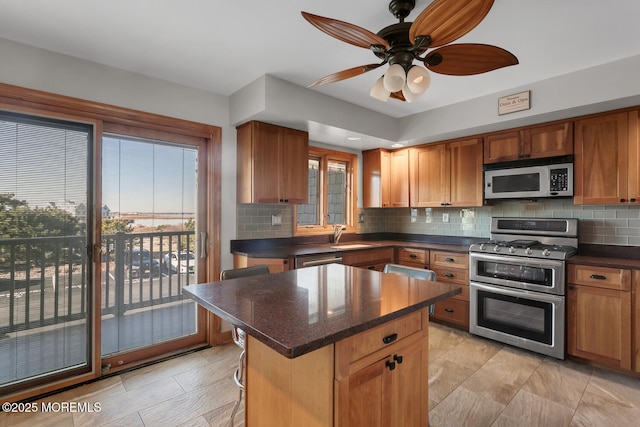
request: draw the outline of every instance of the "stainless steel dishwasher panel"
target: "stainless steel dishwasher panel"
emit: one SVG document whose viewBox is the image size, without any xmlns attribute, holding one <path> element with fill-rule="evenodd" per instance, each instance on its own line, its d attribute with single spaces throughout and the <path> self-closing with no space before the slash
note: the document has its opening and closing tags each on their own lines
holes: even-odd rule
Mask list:
<svg viewBox="0 0 640 427">
<path fill-rule="evenodd" d="M 327 253 L 308 255 L 295 256 L 294 268 L 296 269 L 306 267 L 329 264 L 334 263 L 342 264 L 343 256 L 343 252 L 330 252 L 332 253 Z"/>
</svg>

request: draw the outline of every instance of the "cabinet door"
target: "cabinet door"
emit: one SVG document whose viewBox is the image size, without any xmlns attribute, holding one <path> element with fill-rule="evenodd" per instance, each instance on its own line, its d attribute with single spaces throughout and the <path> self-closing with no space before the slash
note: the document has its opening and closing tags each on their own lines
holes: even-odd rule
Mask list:
<svg viewBox="0 0 640 427">
<path fill-rule="evenodd" d="M 426 372 L 428 364 L 428 346 L 417 343 L 400 350 L 393 355 L 396 364 L 394 370 L 389 372 L 391 385 L 389 398 L 391 402 L 389 427 L 397 427 L 426 426 L 428 422 L 428 415 L 427 411 L 419 409 L 428 406 L 427 392 L 428 376 Z"/>
<path fill-rule="evenodd" d="M 484 163 L 486 164 L 509 161 L 518 160 L 522 158 L 522 133 L 518 130 L 511 131 L 488 135 L 484 139 Z"/>
<path fill-rule="evenodd" d="M 631 292 L 586 286 L 570 284 L 568 289 L 567 344 L 569 354 L 624 369 L 631 369 Z"/>
<path fill-rule="evenodd" d="M 381 149 L 375 150 L 367 150 L 362 152 L 363 160 L 363 207 L 367 208 L 380 207 L 390 207 L 391 175 L 390 161 L 391 155 L 389 151 Z"/>
<path fill-rule="evenodd" d="M 452 206 L 461 207 L 482 206 L 483 200 L 483 176 L 482 165 L 483 149 L 482 140 L 480 138 L 449 143 L 450 157 L 450 197 L 449 202 Z"/>
<path fill-rule="evenodd" d="M 634 371 L 640 372 L 640 270 L 634 270 L 633 273 L 632 310 L 632 324 L 631 328 L 632 344 L 632 363 Z"/>
<path fill-rule="evenodd" d="M 278 203 L 280 199 L 280 177 L 279 172 L 282 168 L 281 161 L 281 131 L 279 127 L 262 123 L 257 123 L 253 130 L 252 152 L 253 174 L 253 203 Z"/>
<path fill-rule="evenodd" d="M 384 427 L 390 425 L 391 403 L 389 397 L 391 372 L 385 365 L 388 358 L 384 358 L 352 374 L 347 378 L 338 382 L 338 388 L 342 395 L 348 395 L 348 403 L 342 402 L 346 407 L 338 407 L 338 424 L 342 426 L 361 426 Z"/>
<path fill-rule="evenodd" d="M 632 203 L 640 203 L 640 110 L 634 110 L 628 114 L 629 123 L 628 124 L 628 162 L 629 160 L 628 169 L 628 191 L 629 201 Z"/>
<path fill-rule="evenodd" d="M 437 144 L 414 149 L 410 149 L 410 159 L 411 163 L 410 174 L 410 193 L 411 206 L 416 207 L 438 207 L 448 202 L 449 196 L 449 179 L 450 175 L 448 166 L 449 160 L 449 153 L 446 144 Z"/>
<path fill-rule="evenodd" d="M 409 149 L 393 151 L 390 158 L 390 203 L 392 207 L 409 207 Z"/>
<path fill-rule="evenodd" d="M 282 128 L 281 155 L 278 171 L 280 182 L 280 202 L 297 204 L 304 203 L 308 203 L 308 190 L 309 186 L 308 169 L 308 133 L 292 129 Z M 274 172 L 274 166 L 272 163 L 271 168 L 273 174 Z"/>
<path fill-rule="evenodd" d="M 573 122 L 566 122 L 525 129 L 524 134 L 523 148 L 525 153 L 529 154 L 529 158 L 539 158 L 570 155 L 573 154 Z"/>
<path fill-rule="evenodd" d="M 574 204 L 613 204 L 626 203 L 628 191 L 628 117 L 626 112 L 622 113 L 594 117 L 576 121 L 574 125 L 575 137 L 574 147 L 575 153 L 574 176 Z"/>
</svg>

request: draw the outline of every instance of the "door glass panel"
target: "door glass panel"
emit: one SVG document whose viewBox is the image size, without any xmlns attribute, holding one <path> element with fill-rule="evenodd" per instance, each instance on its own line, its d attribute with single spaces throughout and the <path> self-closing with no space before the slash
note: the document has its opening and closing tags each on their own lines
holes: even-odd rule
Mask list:
<svg viewBox="0 0 640 427">
<path fill-rule="evenodd" d="M 87 251 L 91 218 L 86 214 L 92 211 L 88 180 L 88 168 L 93 131 L 91 126 L 19 115 L 0 113 L 0 395 L 17 388 L 50 381 L 58 376 L 90 370 L 91 315 L 88 311 L 92 287 Z"/>
<path fill-rule="evenodd" d="M 297 223 L 300 225 L 319 225 L 319 211 L 321 199 L 320 190 L 321 179 L 320 174 L 320 159 L 314 158 L 310 158 L 308 161 L 308 176 L 309 196 L 307 204 L 299 204 L 297 210 Z"/>
<path fill-rule="evenodd" d="M 196 303 L 182 296 L 181 287 L 197 282 L 198 256 L 195 236 L 197 204 L 197 147 L 117 136 L 104 136 L 102 146 L 103 177 L 102 238 L 103 253 L 102 266 L 102 356 L 140 348 L 195 334 L 197 330 Z"/>
<path fill-rule="evenodd" d="M 346 162 L 333 161 L 329 161 L 328 166 L 328 193 L 327 191 L 328 202 L 327 206 L 328 212 L 328 224 L 345 224 L 347 217 L 347 193 L 346 189 L 347 179 L 347 166 Z"/>
</svg>

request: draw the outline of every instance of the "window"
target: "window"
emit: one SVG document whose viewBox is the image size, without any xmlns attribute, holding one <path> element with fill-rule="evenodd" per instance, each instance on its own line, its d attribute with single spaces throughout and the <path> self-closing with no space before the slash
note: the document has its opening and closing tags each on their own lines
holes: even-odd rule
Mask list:
<svg viewBox="0 0 640 427">
<path fill-rule="evenodd" d="M 354 223 L 356 200 L 355 188 L 357 155 L 353 154 L 314 147 L 309 147 L 309 173 L 308 177 L 309 189 L 309 196 L 308 203 L 298 205 L 295 209 L 296 224 L 295 235 L 318 234 L 332 233 L 334 224 L 345 224 L 348 231 L 356 232 Z"/>
</svg>

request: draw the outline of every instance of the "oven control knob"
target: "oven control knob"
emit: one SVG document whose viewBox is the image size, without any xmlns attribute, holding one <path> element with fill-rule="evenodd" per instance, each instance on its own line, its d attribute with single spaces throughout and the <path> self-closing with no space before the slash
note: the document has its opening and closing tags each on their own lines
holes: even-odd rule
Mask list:
<svg viewBox="0 0 640 427">
<path fill-rule="evenodd" d="M 486 244 L 482 243 L 481 245 L 480 243 L 480 250 L 483 251 L 486 249 Z"/>
<path fill-rule="evenodd" d="M 548 256 L 552 253 L 548 250 L 550 249 L 544 249 L 542 252 L 542 253 L 544 256 Z"/>
<path fill-rule="evenodd" d="M 531 255 L 533 252 L 531 248 L 526 248 L 526 250 L 525 251 L 527 255 Z"/>
<path fill-rule="evenodd" d="M 501 247 L 499 245 L 495 245 L 493 250 L 495 251 L 493 252 L 499 252 L 501 251 Z"/>
<path fill-rule="evenodd" d="M 512 246 L 509 248 L 509 252 L 512 254 L 516 252 L 516 248 L 513 246 Z"/>
</svg>

